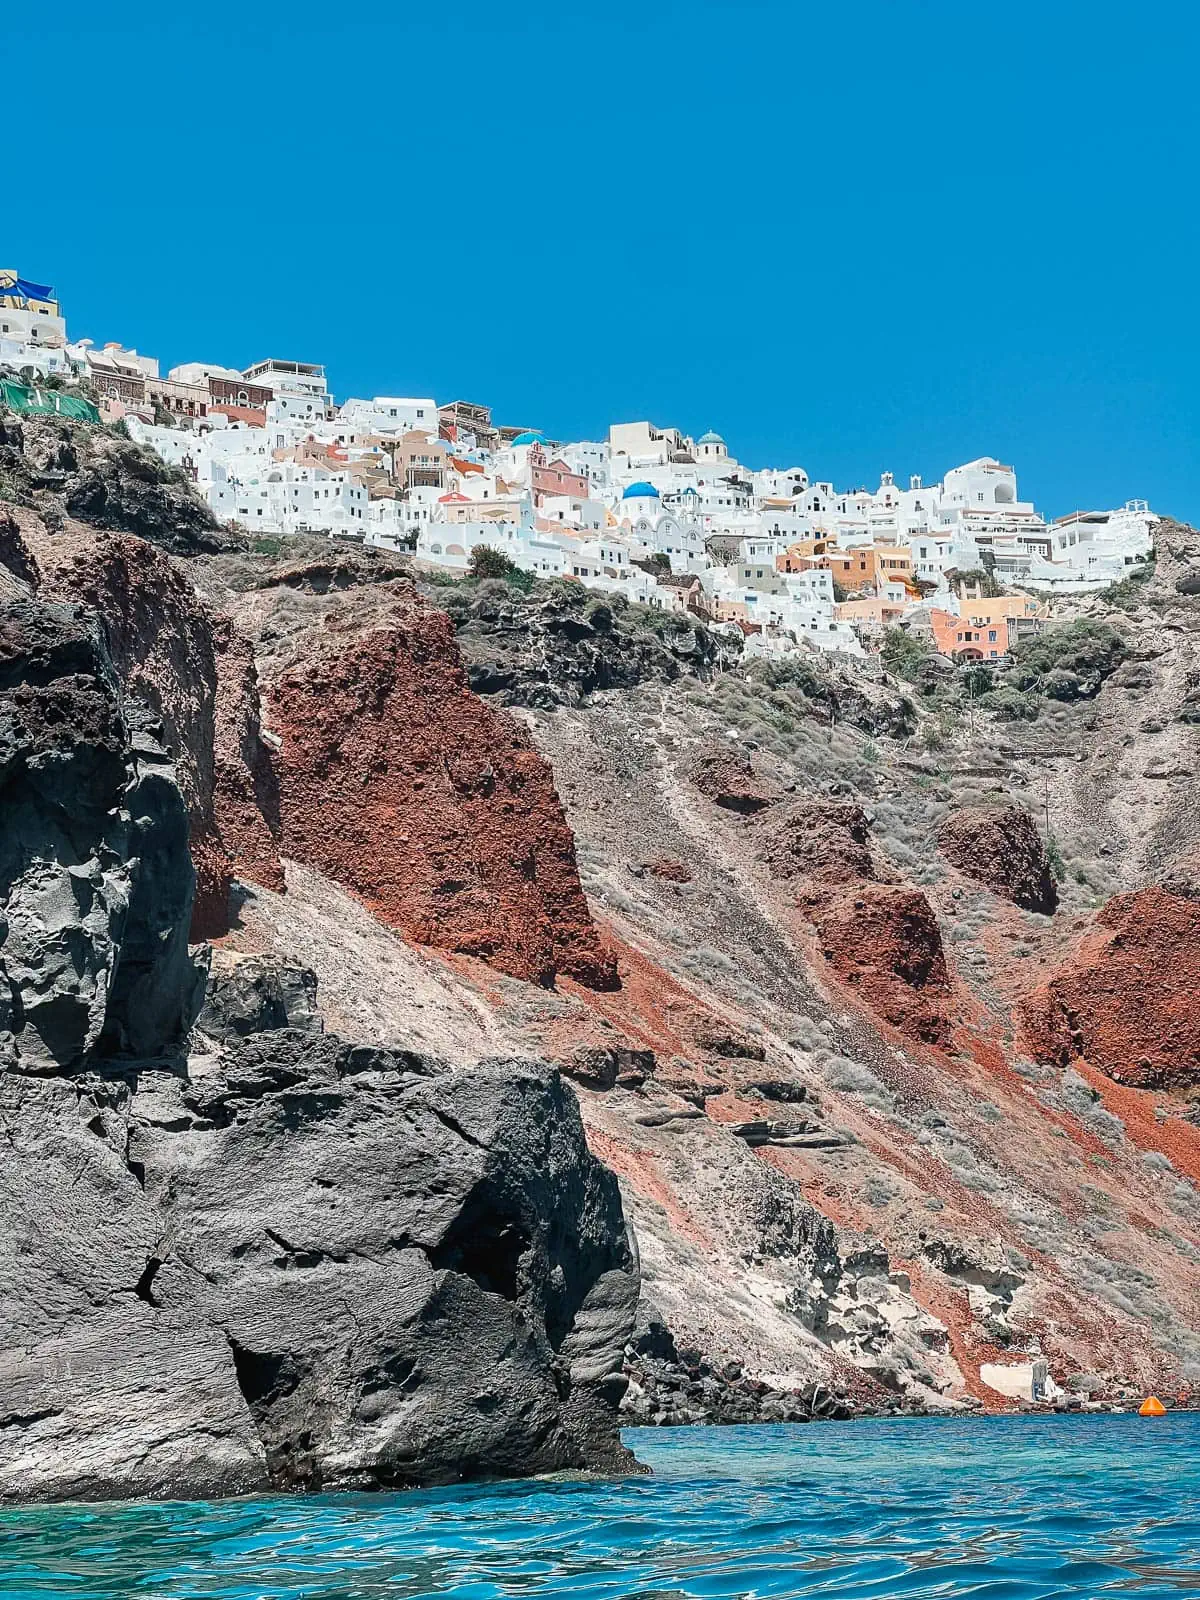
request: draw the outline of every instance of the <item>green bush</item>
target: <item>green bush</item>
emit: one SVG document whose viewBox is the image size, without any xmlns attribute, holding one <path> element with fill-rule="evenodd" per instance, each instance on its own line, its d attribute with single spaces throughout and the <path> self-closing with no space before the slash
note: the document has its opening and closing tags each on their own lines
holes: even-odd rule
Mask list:
<svg viewBox="0 0 1200 1600">
<path fill-rule="evenodd" d="M 1129 649 L 1121 635 L 1106 622 L 1080 619 L 1067 624 L 1046 628 L 1033 637 L 1019 643 L 1014 650 L 1014 665 L 1001 676 L 1005 686 L 1062 700 L 1089 698 L 1098 693 L 1103 683 L 1129 655 Z"/>
<path fill-rule="evenodd" d="M 898 627 L 891 627 L 885 630 L 881 650 L 881 659 L 885 668 L 896 676 L 910 681 L 916 678 L 932 650 L 929 642 Z"/>
<path fill-rule="evenodd" d="M 1154 574 L 1156 567 L 1155 557 L 1151 556 L 1148 560 L 1141 562 L 1133 568 L 1127 577 L 1114 583 L 1100 595 L 1100 599 L 1111 608 L 1123 610 L 1131 609 L 1146 602 L 1145 587 Z"/>
<path fill-rule="evenodd" d="M 1084 682 L 1077 673 L 1064 668 L 1056 668 L 1045 675 L 1040 684 L 1041 691 L 1049 698 L 1067 702 L 1086 697 Z"/>
<path fill-rule="evenodd" d="M 1052 834 L 1046 840 L 1046 857 L 1052 875 L 1058 883 L 1065 881 L 1067 874 L 1066 865 L 1059 844 Z"/>
<path fill-rule="evenodd" d="M 536 582 L 534 575 L 518 567 L 504 552 L 487 545 L 478 545 L 472 551 L 469 564 L 469 576 L 475 580 L 492 579 L 504 580 L 510 587 L 527 594 Z"/>
<path fill-rule="evenodd" d="M 994 672 L 991 667 L 980 663 L 972 663 L 961 669 L 959 676 L 961 684 L 969 695 L 977 697 L 984 695 L 994 687 Z"/>
<path fill-rule="evenodd" d="M 565 579 L 553 579 L 543 585 L 542 591 L 547 599 L 574 609 L 582 609 L 589 599 L 589 593 L 581 583 Z"/>
<path fill-rule="evenodd" d="M 1001 686 L 981 695 L 977 702 L 980 708 L 992 712 L 1000 721 L 1034 721 L 1039 713 L 1039 702 L 1037 697 L 1011 687 Z"/>
<path fill-rule="evenodd" d="M 475 546 L 471 554 L 468 571 L 473 578 L 480 579 L 494 578 L 505 579 L 515 570 L 515 563 L 504 553 L 488 545 L 484 544 Z"/>
</svg>

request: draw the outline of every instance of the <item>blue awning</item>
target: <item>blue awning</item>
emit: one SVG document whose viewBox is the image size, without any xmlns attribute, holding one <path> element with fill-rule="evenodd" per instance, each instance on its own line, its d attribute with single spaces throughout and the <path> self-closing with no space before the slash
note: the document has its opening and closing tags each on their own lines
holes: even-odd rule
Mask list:
<svg viewBox="0 0 1200 1600">
<path fill-rule="evenodd" d="M 16 296 L 27 300 L 50 301 L 55 299 L 53 286 L 39 284 L 17 277 L 13 283 L 0 283 L 0 294 Z"/>
</svg>

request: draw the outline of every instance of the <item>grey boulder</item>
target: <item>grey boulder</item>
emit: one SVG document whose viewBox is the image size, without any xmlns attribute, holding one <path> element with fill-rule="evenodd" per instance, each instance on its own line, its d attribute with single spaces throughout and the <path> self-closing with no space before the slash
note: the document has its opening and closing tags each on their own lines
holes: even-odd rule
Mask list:
<svg viewBox="0 0 1200 1600">
<path fill-rule="evenodd" d="M 186 945 L 195 878 L 187 851 L 187 815 L 156 725 L 139 706 L 124 706 L 96 619 L 72 607 L 16 600 L 0 609 L 0 1023 L 0 1061 L 27 1072 L 78 1071 L 100 1059 L 169 1059 L 180 1053 L 203 996 L 204 970 Z"/>
<path fill-rule="evenodd" d="M 398 1486 L 573 1468 L 628 1470 L 632 1463 L 616 1432 L 624 1347 L 635 1322 L 639 1278 L 614 1179 L 587 1151 L 575 1098 L 550 1068 L 505 1060 L 458 1072 L 412 1054 L 348 1046 L 334 1036 L 284 1030 L 247 1039 L 220 1067 L 191 1083 L 164 1072 L 141 1074 L 135 1087 L 102 1079 L 40 1080 L 0 1074 L 0 1110 L 7 1136 L 0 1185 L 6 1227 L 0 1260 L 0 1497 L 9 1499 L 218 1494 L 260 1489 Z"/>
</svg>

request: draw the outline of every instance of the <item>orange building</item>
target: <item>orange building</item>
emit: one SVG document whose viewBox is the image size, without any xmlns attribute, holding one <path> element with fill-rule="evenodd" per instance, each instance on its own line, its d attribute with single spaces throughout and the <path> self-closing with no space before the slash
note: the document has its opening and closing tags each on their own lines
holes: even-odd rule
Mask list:
<svg viewBox="0 0 1200 1600">
<path fill-rule="evenodd" d="M 862 632 L 879 633 L 888 627 L 899 623 L 909 602 L 897 602 L 877 597 L 866 597 L 834 604 L 835 620 L 857 626 Z"/>
<path fill-rule="evenodd" d="M 837 549 L 834 537 L 817 537 L 793 542 L 782 555 L 776 557 L 776 568 L 783 573 L 796 573 L 828 566 L 827 554 Z"/>
<path fill-rule="evenodd" d="M 929 614 L 935 647 L 940 654 L 963 660 L 994 661 L 1004 656 L 1009 650 L 1009 620 L 1001 617 L 989 622 L 977 623 L 966 617 L 959 617 L 935 607 Z"/>
<path fill-rule="evenodd" d="M 908 546 L 866 545 L 840 550 L 834 538 L 814 538 L 795 542 L 783 555 L 776 558 L 776 568 L 786 573 L 825 568 L 831 571 L 835 582 L 849 594 L 868 588 L 877 588 L 881 582 L 899 582 L 914 590 L 912 551 Z"/>
<path fill-rule="evenodd" d="M 988 599 L 978 598 L 961 600 L 963 618 L 982 628 L 988 628 L 1000 621 L 1012 625 L 1012 634 L 1036 631 L 1049 615 L 1048 607 L 1030 596 L 1010 595 Z"/>
</svg>

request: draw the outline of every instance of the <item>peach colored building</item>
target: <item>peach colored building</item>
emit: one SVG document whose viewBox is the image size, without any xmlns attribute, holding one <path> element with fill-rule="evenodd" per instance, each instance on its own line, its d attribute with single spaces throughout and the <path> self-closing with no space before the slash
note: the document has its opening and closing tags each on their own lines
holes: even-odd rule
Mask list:
<svg viewBox="0 0 1200 1600">
<path fill-rule="evenodd" d="M 833 538 L 815 538 L 796 542 L 775 560 L 777 568 L 786 574 L 819 568 L 830 569 L 834 580 L 845 591 L 852 593 L 877 586 L 882 582 L 899 582 L 912 589 L 914 582 L 912 550 L 907 546 L 877 544 L 856 546 L 842 551 Z"/>
<path fill-rule="evenodd" d="M 776 557 L 776 568 L 785 574 L 796 573 L 828 566 L 827 555 L 832 551 L 836 551 L 836 539 L 821 537 L 796 541 L 782 554 Z"/>
<path fill-rule="evenodd" d="M 963 617 L 981 627 L 989 627 L 997 622 L 1009 624 L 1033 623 L 1034 627 L 1025 631 L 1036 631 L 1036 627 L 1047 619 L 1049 612 L 1045 603 L 1025 595 L 1009 595 L 989 599 L 979 598 L 964 599 L 961 603 Z"/>
<path fill-rule="evenodd" d="M 935 608 L 930 611 L 930 621 L 935 647 L 940 654 L 963 660 L 994 661 L 1004 656 L 1009 649 L 1009 622 L 1005 617 L 981 623 Z"/>
<path fill-rule="evenodd" d="M 877 597 L 866 597 L 834 604 L 834 616 L 836 621 L 849 623 L 865 632 L 878 633 L 899 622 L 909 602 L 897 602 Z"/>
</svg>

